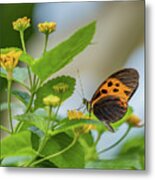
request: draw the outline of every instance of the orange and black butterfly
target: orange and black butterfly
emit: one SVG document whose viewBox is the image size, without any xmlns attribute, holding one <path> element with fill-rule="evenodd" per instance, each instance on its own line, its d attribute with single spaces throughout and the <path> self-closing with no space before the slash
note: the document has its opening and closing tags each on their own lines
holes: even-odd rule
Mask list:
<svg viewBox="0 0 155 180">
<path fill-rule="evenodd" d="M 91 100 L 89 101 L 83 98 L 83 102 L 86 106 L 89 113 L 93 112 L 96 117 L 100 120 L 104 122 L 108 129 L 114 132 L 114 130 L 110 124 L 115 122 L 119 120 L 124 116 L 127 111 L 128 106 L 128 102 L 136 90 L 138 86 L 139 80 L 139 76 L 138 71 L 132 68 L 126 68 L 128 69 L 123 69 L 113 74 L 106 79 L 99 87 L 94 94 Z"/>
</svg>

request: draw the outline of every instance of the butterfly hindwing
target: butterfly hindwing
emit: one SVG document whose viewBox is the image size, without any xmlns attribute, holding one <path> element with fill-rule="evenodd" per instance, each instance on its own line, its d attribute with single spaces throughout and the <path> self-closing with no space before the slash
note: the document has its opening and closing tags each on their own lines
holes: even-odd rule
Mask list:
<svg viewBox="0 0 155 180">
<path fill-rule="evenodd" d="M 113 131 L 112 126 L 111 128 L 110 123 L 113 123 L 122 118 L 125 114 L 127 110 L 127 104 L 126 102 L 121 100 L 119 97 L 115 96 L 109 96 L 102 98 L 97 102 L 95 103 L 93 108 L 93 112 L 96 116 L 96 117 L 102 121 L 104 121 L 111 130 Z"/>
<path fill-rule="evenodd" d="M 108 96 L 106 97 L 101 99 L 96 103 L 95 104 L 93 108 L 93 111 L 96 116 L 101 120 L 106 120 L 110 122 L 114 122 L 123 117 L 127 110 L 127 103 L 122 101 L 121 100 L 119 97 L 112 96 Z"/>
</svg>

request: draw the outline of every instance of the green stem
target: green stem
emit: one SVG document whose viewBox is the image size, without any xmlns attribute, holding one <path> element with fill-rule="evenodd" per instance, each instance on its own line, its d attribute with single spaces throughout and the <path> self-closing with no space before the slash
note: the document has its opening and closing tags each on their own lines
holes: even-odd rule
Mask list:
<svg viewBox="0 0 155 180">
<path fill-rule="evenodd" d="M 8 86 L 7 99 L 8 103 L 7 101 L 8 105 L 8 113 L 11 130 L 11 134 L 12 133 L 14 132 L 13 127 L 12 117 L 11 104 L 11 90 L 12 80 L 10 79 L 8 79 Z"/>
<path fill-rule="evenodd" d="M 98 133 L 98 135 L 96 141 L 95 140 L 94 145 L 95 147 L 98 143 L 102 135 L 102 133 Z"/>
<path fill-rule="evenodd" d="M 43 54 L 45 54 L 47 47 L 49 34 L 47 34 L 49 33 L 45 34 L 45 43 L 44 47 Z"/>
<path fill-rule="evenodd" d="M 26 109 L 25 113 L 28 113 L 30 111 L 32 104 L 35 94 L 34 92 L 33 92 L 30 99 L 29 103 Z M 20 121 L 17 125 L 15 129 L 15 132 L 18 132 L 21 128 L 23 126 L 24 122 Z"/>
<path fill-rule="evenodd" d="M 33 101 L 35 94 L 35 92 L 33 92 L 30 99 L 29 103 L 25 112 L 26 113 L 30 111 Z"/>
<path fill-rule="evenodd" d="M 56 153 L 45 157 L 31 164 L 31 166 L 33 166 L 42 162 L 49 159 L 53 158 L 62 154 L 67 151 L 72 147 L 74 146 L 77 141 L 78 137 L 76 135 L 73 140 L 67 147 Z"/>
<path fill-rule="evenodd" d="M 32 83 L 34 87 L 36 84 L 36 79 L 37 77 L 34 73 L 33 79 L 33 83 Z"/>
<path fill-rule="evenodd" d="M 0 129 L 10 134 L 11 134 L 10 130 L 5 127 L 1 125 L 0 124 Z"/>
<path fill-rule="evenodd" d="M 50 123 L 51 117 L 51 115 L 52 107 L 49 107 L 48 118 L 47 127 L 46 125 L 45 135 L 41 142 L 37 151 L 37 155 L 27 164 L 23 167 L 28 167 L 32 165 L 30 164 L 34 164 L 33 163 L 43 149 L 48 139 L 48 131 Z"/>
<path fill-rule="evenodd" d="M 26 50 L 24 38 L 24 31 L 20 31 L 20 36 L 22 47 L 25 54 L 26 52 Z M 32 87 L 32 78 L 30 69 L 28 65 L 27 66 L 28 74 L 30 83 L 30 87 Z"/>
<path fill-rule="evenodd" d="M 105 152 L 113 148 L 119 144 L 124 138 L 125 140 L 125 138 L 129 133 L 131 129 L 131 127 L 129 124 L 128 128 L 122 137 L 115 143 L 109 147 L 98 152 L 100 154 Z"/>
</svg>

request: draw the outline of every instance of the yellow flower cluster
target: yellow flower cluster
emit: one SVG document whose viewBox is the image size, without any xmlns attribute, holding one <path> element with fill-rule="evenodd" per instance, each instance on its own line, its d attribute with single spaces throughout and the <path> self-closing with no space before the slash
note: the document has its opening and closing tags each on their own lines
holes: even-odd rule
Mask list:
<svg viewBox="0 0 155 180">
<path fill-rule="evenodd" d="M 43 97 L 43 102 L 46 106 L 50 106 L 55 107 L 59 105 L 60 103 L 60 98 L 58 96 L 50 95 L 48 96 L 44 98 Z"/>
<path fill-rule="evenodd" d="M 0 54 L 0 66 L 6 70 L 7 71 L 11 71 L 17 66 L 19 59 L 19 58 L 22 53 L 22 51 L 17 51 L 13 50 L 5 54 Z"/>
<path fill-rule="evenodd" d="M 51 32 L 55 31 L 56 27 L 56 23 L 54 22 L 46 22 L 42 23 L 39 23 L 38 26 L 39 31 L 43 33 L 48 34 L 53 33 Z"/>
<path fill-rule="evenodd" d="M 80 111 L 74 110 L 68 110 L 68 115 L 67 113 L 69 120 L 76 120 L 85 119 L 89 119 L 91 118 L 85 115 Z M 84 125 L 81 127 L 75 129 L 75 132 L 77 132 L 81 134 L 86 133 L 93 129 L 96 129 L 95 126 L 90 124 L 91 125 Z"/>
<path fill-rule="evenodd" d="M 24 18 L 20 18 L 15 21 L 11 24 L 13 24 L 13 29 L 19 31 L 23 31 L 27 29 L 29 26 L 30 28 L 30 19 L 26 17 L 22 17 Z"/>
</svg>

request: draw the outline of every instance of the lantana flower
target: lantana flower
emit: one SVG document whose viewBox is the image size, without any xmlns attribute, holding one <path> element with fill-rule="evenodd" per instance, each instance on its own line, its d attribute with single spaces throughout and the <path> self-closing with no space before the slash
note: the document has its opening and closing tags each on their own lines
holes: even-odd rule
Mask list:
<svg viewBox="0 0 155 180">
<path fill-rule="evenodd" d="M 12 50 L 6 53 L 1 53 L 0 56 L 0 66 L 6 70 L 7 71 L 13 71 L 13 69 L 17 66 L 19 59 L 19 58 L 22 53 L 22 51 L 18 51 Z"/>
<path fill-rule="evenodd" d="M 54 30 L 55 32 L 56 27 L 56 23 L 54 22 L 42 22 L 44 23 L 39 23 L 38 26 L 39 31 L 45 34 L 49 34 L 53 32 Z"/>
<path fill-rule="evenodd" d="M 80 111 L 74 110 L 68 110 L 68 114 L 67 112 L 68 118 L 69 120 L 73 120 L 88 119 L 89 121 L 90 117 L 84 114 Z M 82 134 L 87 133 L 91 130 L 96 129 L 95 126 L 90 124 L 91 125 L 84 125 L 81 127 L 75 128 L 75 132 Z"/>
<path fill-rule="evenodd" d="M 24 18 L 19 18 L 15 21 L 13 21 L 12 26 L 13 24 L 13 29 L 17 31 L 23 31 L 27 29 L 29 26 L 30 28 L 30 19 L 26 17 L 22 17 Z"/>
<path fill-rule="evenodd" d="M 58 96 L 50 95 L 44 98 L 43 99 L 43 103 L 47 106 L 55 107 L 59 105 L 60 103 L 60 98 Z"/>
</svg>

